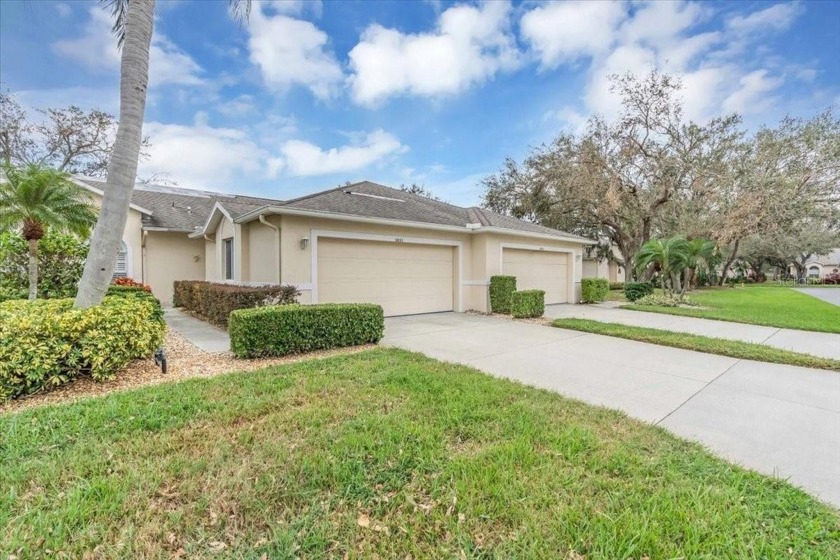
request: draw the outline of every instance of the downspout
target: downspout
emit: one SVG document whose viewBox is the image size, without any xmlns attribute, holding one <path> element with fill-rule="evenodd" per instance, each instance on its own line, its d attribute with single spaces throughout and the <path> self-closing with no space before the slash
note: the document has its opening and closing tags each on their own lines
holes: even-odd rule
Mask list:
<svg viewBox="0 0 840 560">
<path fill-rule="evenodd" d="M 280 251 L 281 247 L 280 234 L 280 228 L 277 226 L 267 221 L 264 214 L 260 214 L 259 219 L 260 223 L 276 231 L 276 246 L 275 253 L 277 256 L 278 261 L 276 270 L 277 272 L 277 283 L 280 284 L 281 282 Z"/>
<path fill-rule="evenodd" d="M 146 242 L 148 231 L 142 228 L 141 233 L 141 283 L 147 283 L 145 276 L 146 265 L 147 255 L 146 246 Z"/>
</svg>

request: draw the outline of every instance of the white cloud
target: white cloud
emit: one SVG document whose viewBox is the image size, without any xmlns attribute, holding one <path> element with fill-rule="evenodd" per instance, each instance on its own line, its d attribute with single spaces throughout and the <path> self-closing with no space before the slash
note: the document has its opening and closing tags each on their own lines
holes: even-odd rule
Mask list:
<svg viewBox="0 0 840 560">
<path fill-rule="evenodd" d="M 726 98 L 722 105 L 723 109 L 728 112 L 736 112 L 744 114 L 753 113 L 758 113 L 766 109 L 773 101 L 772 97 L 767 95 L 777 89 L 782 83 L 782 79 L 769 76 L 767 70 L 756 70 L 742 77 L 739 81 L 739 87 Z"/>
<path fill-rule="evenodd" d="M 343 79 L 343 72 L 336 58 L 327 48 L 329 38 L 327 34 L 308 21 L 299 20 L 280 14 L 270 15 L 264 12 L 264 5 L 258 3 L 250 16 L 249 37 L 250 60 L 258 66 L 267 85 L 273 89 L 282 93 L 293 85 L 301 85 L 311 90 L 314 95 L 320 99 L 327 99 L 335 96 Z"/>
<path fill-rule="evenodd" d="M 392 154 L 404 152 L 407 148 L 401 144 L 397 138 L 382 130 L 376 130 L 365 135 L 362 141 L 358 143 L 325 150 L 314 144 L 300 140 L 289 140 L 280 147 L 281 157 L 272 161 L 275 170 L 284 169 L 291 176 L 309 176 L 348 172 L 364 168 Z"/>
<path fill-rule="evenodd" d="M 242 117 L 250 115 L 256 111 L 255 99 L 252 95 L 246 94 L 242 94 L 234 98 L 223 102 L 217 106 L 216 110 L 223 115 L 230 117 Z"/>
<path fill-rule="evenodd" d="M 60 18 L 66 18 L 72 14 L 72 10 L 71 6 L 66 3 L 62 2 L 55 3 L 55 8 Z"/>
<path fill-rule="evenodd" d="M 436 28 L 432 33 L 408 34 L 376 24 L 370 26 L 362 33 L 361 40 L 349 53 L 353 75 L 349 78 L 353 99 L 359 104 L 373 106 L 391 96 L 408 95 L 431 97 L 456 94 L 491 78 L 498 72 L 517 68 L 519 57 L 514 38 L 510 31 L 510 6 L 508 2 L 490 2 L 477 7 L 466 5 L 457 5 L 446 10 L 439 16 Z"/>
<path fill-rule="evenodd" d="M 168 124 L 157 122 L 145 123 L 143 132 L 150 140 L 149 159 L 141 160 L 138 176 L 144 177 L 166 173 L 183 186 L 208 189 L 214 188 L 243 187 L 237 180 L 244 176 L 257 177 L 264 174 L 264 162 L 268 155 L 266 151 L 253 142 L 244 130 L 228 128 L 215 128 L 206 123 L 206 115 L 198 114 L 194 125 Z"/>
<path fill-rule="evenodd" d="M 89 70 L 106 73 L 119 71 L 121 54 L 117 46 L 117 40 L 111 31 L 112 15 L 97 6 L 89 10 L 90 18 L 84 27 L 82 34 L 77 38 L 58 41 L 52 44 L 53 50 L 59 55 L 79 63 Z M 206 83 L 200 76 L 202 69 L 193 59 L 163 35 L 155 32 L 150 50 L 149 85 L 154 87 L 166 84 L 187 85 L 200 85 Z"/>
<path fill-rule="evenodd" d="M 741 15 L 737 15 L 733 17 L 727 22 L 727 26 L 733 30 L 740 33 L 764 32 L 769 30 L 776 31 L 783 31 L 789 28 L 792 23 L 801 12 L 800 6 L 796 3 L 779 3 L 764 9 L 753 12 L 745 16 Z"/>
<path fill-rule="evenodd" d="M 562 62 L 571 62 L 582 56 L 592 56 L 606 51 L 615 40 L 615 26 L 625 17 L 625 5 L 617 1 L 574 1 L 563 3 L 553 3 L 538 7 L 526 13 L 521 20 L 521 33 L 538 55 L 544 67 L 553 67 Z"/>
</svg>

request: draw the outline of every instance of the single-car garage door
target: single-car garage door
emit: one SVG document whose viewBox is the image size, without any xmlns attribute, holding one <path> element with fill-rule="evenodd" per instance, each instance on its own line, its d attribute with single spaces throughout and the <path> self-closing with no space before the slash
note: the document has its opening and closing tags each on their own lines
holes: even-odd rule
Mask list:
<svg viewBox="0 0 840 560">
<path fill-rule="evenodd" d="M 546 304 L 564 303 L 568 301 L 567 294 L 567 253 L 563 253 L 544 251 L 538 251 L 504 248 L 503 253 L 503 274 L 517 277 L 517 290 L 534 289 L 540 289 L 546 291 L 545 300 Z"/>
<path fill-rule="evenodd" d="M 382 306 L 386 316 L 446 311 L 453 311 L 454 268 L 453 264 L 454 246 L 427 245 L 359 240 L 319 238 L 317 247 L 318 255 L 318 301 L 322 303 L 336 303 L 357 302 L 376 303 Z"/>
</svg>

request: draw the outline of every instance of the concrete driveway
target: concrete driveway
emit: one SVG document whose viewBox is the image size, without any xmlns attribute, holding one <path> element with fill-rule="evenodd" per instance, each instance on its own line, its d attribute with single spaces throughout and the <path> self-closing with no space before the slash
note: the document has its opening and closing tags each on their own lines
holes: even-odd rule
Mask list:
<svg viewBox="0 0 840 560">
<path fill-rule="evenodd" d="M 797 288 L 796 290 L 800 292 L 835 305 L 840 306 L 840 288 Z"/>
<path fill-rule="evenodd" d="M 492 317 L 471 314 L 443 313 L 386 319 L 385 345 L 418 351 L 435 358 L 470 365 L 491 374 L 551 390 L 594 404 L 618 409 L 638 419 L 665 427 L 680 436 L 701 442 L 721 456 L 761 472 L 786 478 L 835 506 L 840 506 L 840 373 L 747 361 Z"/>
</svg>

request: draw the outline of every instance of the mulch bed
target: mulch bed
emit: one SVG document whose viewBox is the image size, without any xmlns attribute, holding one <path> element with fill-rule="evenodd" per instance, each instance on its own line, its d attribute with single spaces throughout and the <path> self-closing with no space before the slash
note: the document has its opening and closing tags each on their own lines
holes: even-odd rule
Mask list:
<svg viewBox="0 0 840 560">
<path fill-rule="evenodd" d="M 368 345 L 309 353 L 301 355 L 274 358 L 252 359 L 248 360 L 235 358 L 231 352 L 209 353 L 198 348 L 172 329 L 168 329 L 164 343 L 168 365 L 168 372 L 164 376 L 151 358 L 134 361 L 122 371 L 113 380 L 97 382 L 89 378 L 81 378 L 51 391 L 38 393 L 0 404 L 0 414 L 19 411 L 45 405 L 74 402 L 83 399 L 138 387 L 175 382 L 191 378 L 208 377 L 235 371 L 251 371 L 273 365 L 297 362 L 323 357 L 357 352 L 375 347 L 375 345 Z"/>
</svg>

